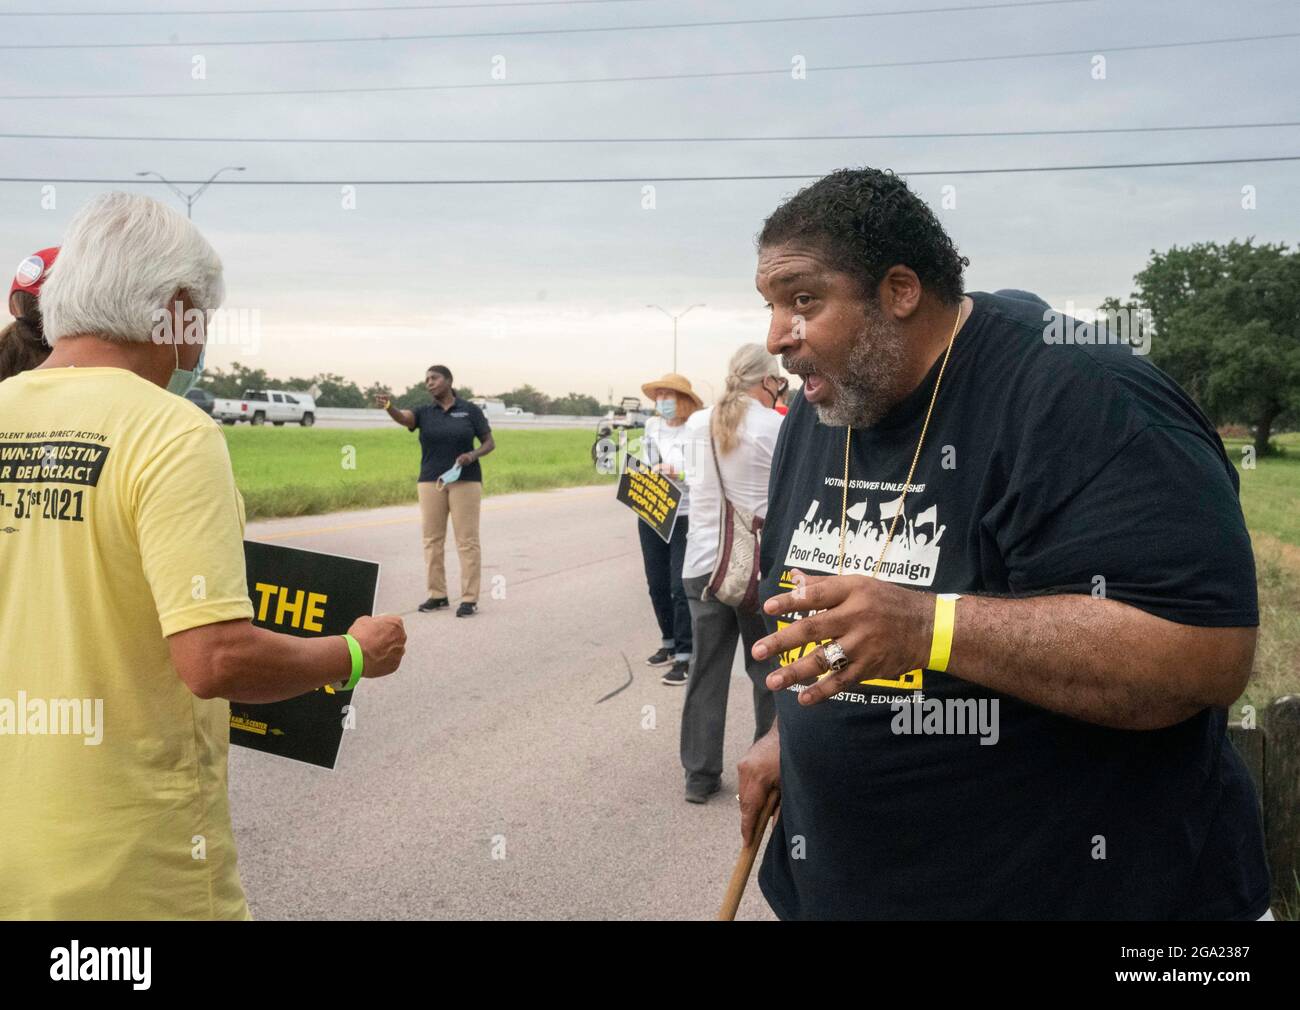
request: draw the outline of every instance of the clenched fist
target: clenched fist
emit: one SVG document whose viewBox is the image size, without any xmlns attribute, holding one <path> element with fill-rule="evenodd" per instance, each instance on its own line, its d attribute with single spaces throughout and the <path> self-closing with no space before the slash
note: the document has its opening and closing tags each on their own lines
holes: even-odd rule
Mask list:
<svg viewBox="0 0 1300 1010">
<path fill-rule="evenodd" d="M 406 635 L 402 619 L 395 615 L 380 615 L 373 617 L 359 617 L 349 630 L 361 648 L 364 659 L 363 677 L 368 678 L 384 677 L 397 670 L 405 653 Z"/>
</svg>

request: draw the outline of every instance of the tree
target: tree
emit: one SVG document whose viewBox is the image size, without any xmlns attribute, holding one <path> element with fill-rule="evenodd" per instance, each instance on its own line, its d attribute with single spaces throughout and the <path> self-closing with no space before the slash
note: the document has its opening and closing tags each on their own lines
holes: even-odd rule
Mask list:
<svg viewBox="0 0 1300 1010">
<path fill-rule="evenodd" d="M 1249 238 L 1245 242 L 1201 243 L 1156 254 L 1136 277 L 1135 302 L 1150 313 L 1152 328 L 1152 360 L 1185 388 L 1216 423 L 1243 422 L 1253 427 L 1256 454 L 1268 453 L 1270 436 L 1277 425 L 1300 422 L 1300 250 L 1290 251 L 1286 245 L 1257 245 Z"/>
<path fill-rule="evenodd" d="M 603 413 L 601 406 L 596 397 L 579 393 L 571 392 L 565 396 L 551 401 L 550 405 L 550 413 L 566 415 L 591 416 Z"/>
<path fill-rule="evenodd" d="M 378 393 L 390 395 L 395 406 L 409 410 L 429 402 L 429 395 L 423 381 L 411 384 L 400 394 L 394 394 L 387 384 L 373 381 L 363 390 L 353 381 L 335 373 L 320 373 L 308 378 L 293 377 L 283 380 L 269 377 L 264 369 L 251 369 L 235 361 L 228 372 L 216 368 L 204 370 L 200 385 L 217 397 L 238 399 L 249 389 L 280 389 L 304 392 L 317 385 L 320 394 L 315 398 L 318 406 L 356 408 L 372 406 Z M 500 397 L 507 405 L 517 406 L 536 414 L 570 414 L 589 415 L 602 413 L 602 409 L 594 397 L 572 392 L 555 400 L 528 384 Z M 467 401 L 476 396 L 471 386 L 456 385 L 456 394 Z"/>
<path fill-rule="evenodd" d="M 378 396 L 392 396 L 391 388 L 386 384 L 374 382 L 364 390 L 363 395 L 367 406 L 373 406 Z"/>
<path fill-rule="evenodd" d="M 399 408 L 412 409 L 429 402 L 429 394 L 423 382 L 411 384 L 402 394 L 393 396 L 393 404 Z"/>
<path fill-rule="evenodd" d="M 508 406 L 517 406 L 528 412 L 536 414 L 544 414 L 549 412 L 550 397 L 536 389 L 529 384 L 524 385 L 510 392 L 501 394 L 499 398 Z"/>
<path fill-rule="evenodd" d="M 220 369 L 205 369 L 200 384 L 203 388 L 210 390 L 215 397 L 236 399 L 241 398 L 244 390 L 271 388 L 275 385 L 267 376 L 263 369 L 250 369 L 236 361 L 232 363 L 230 371 L 226 373 Z"/>
<path fill-rule="evenodd" d="M 314 376 L 308 383 L 307 388 L 314 384 L 319 387 L 320 393 L 315 399 L 318 406 L 327 407 L 357 408 L 366 407 L 368 403 L 360 388 L 353 382 L 340 375 L 332 373 L 324 373 Z"/>
</svg>

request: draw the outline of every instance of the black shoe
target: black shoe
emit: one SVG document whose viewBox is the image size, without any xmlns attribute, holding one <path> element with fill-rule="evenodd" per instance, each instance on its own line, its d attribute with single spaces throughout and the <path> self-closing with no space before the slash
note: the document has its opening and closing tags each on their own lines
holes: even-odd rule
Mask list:
<svg viewBox="0 0 1300 1010">
<path fill-rule="evenodd" d="M 665 665 L 673 661 L 673 650 L 668 648 L 662 648 L 645 660 L 647 666 L 660 666 Z"/>
<path fill-rule="evenodd" d="M 710 796 L 720 791 L 720 783 L 715 781 L 710 786 L 696 785 L 688 785 L 685 794 L 685 800 L 690 803 L 697 804 L 703 804 L 707 802 Z"/>
<path fill-rule="evenodd" d="M 447 597 L 439 598 L 433 598 L 431 597 L 418 607 L 419 612 L 430 612 L 439 609 L 445 608 L 449 606 L 449 601 Z"/>
<path fill-rule="evenodd" d="M 661 683 L 672 686 L 679 686 L 687 684 L 689 669 L 689 661 L 684 660 L 674 661 L 671 669 L 661 677 Z"/>
<path fill-rule="evenodd" d="M 470 602 L 462 602 L 458 607 L 456 613 L 456 617 L 464 617 L 471 616 L 476 613 L 477 607 L 476 603 Z"/>
</svg>

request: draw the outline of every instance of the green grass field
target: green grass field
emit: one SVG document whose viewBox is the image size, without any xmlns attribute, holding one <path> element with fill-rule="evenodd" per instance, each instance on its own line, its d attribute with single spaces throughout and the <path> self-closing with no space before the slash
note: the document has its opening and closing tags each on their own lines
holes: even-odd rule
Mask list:
<svg viewBox="0 0 1300 1010">
<path fill-rule="evenodd" d="M 1286 694 L 1300 694 L 1300 432 L 1274 438 L 1284 454 L 1257 460 L 1255 469 L 1241 469 L 1243 440 L 1224 440 L 1229 456 L 1237 466 L 1241 481 L 1241 502 L 1255 549 L 1260 611 L 1260 625 L 1254 674 L 1243 697 L 1232 709 L 1239 714 L 1241 705 L 1249 703 L 1260 709 L 1276 697 Z M 1293 878 L 1293 888 L 1282 887 L 1282 900 L 1273 910 L 1280 919 L 1300 919 L 1300 878 Z"/>
<path fill-rule="evenodd" d="M 1300 693 L 1300 433 L 1291 433 L 1275 438 L 1284 455 L 1259 458 L 1254 469 L 1241 469 L 1243 439 L 1224 440 L 1229 457 L 1239 468 L 1242 506 L 1255 548 L 1260 608 L 1260 631 L 1254 675 L 1243 701 L 1260 706 L 1281 695 Z"/>
<path fill-rule="evenodd" d="M 1242 449 L 1249 442 L 1241 439 L 1224 440 L 1230 460 L 1237 464 L 1241 482 L 1241 500 L 1251 533 L 1260 532 L 1300 550 L 1300 433 L 1288 433 L 1272 440 L 1284 451 L 1284 455 L 1266 457 L 1258 461 L 1255 469 L 1241 469 Z"/>
<path fill-rule="evenodd" d="M 420 453 L 417 436 L 400 428 L 348 429 L 224 426 L 236 481 L 244 497 L 248 518 L 303 515 L 415 502 Z M 483 460 L 484 491 L 487 495 L 612 482 L 613 478 L 597 473 L 589 455 L 596 434 L 581 430 L 495 431 L 497 450 Z"/>
</svg>

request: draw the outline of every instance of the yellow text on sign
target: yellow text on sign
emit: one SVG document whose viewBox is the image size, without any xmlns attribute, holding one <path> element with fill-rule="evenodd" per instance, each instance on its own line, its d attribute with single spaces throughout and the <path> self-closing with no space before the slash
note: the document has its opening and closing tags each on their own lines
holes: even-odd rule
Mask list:
<svg viewBox="0 0 1300 1010">
<path fill-rule="evenodd" d="M 266 622 L 271 602 L 275 600 L 274 617 L 271 622 L 278 625 L 289 623 L 292 627 L 315 632 L 324 631 L 321 621 L 328 598 L 326 594 L 308 593 L 301 589 L 292 592 L 289 588 L 259 582 L 254 585 L 259 597 L 257 615 L 258 621 Z"/>
</svg>

